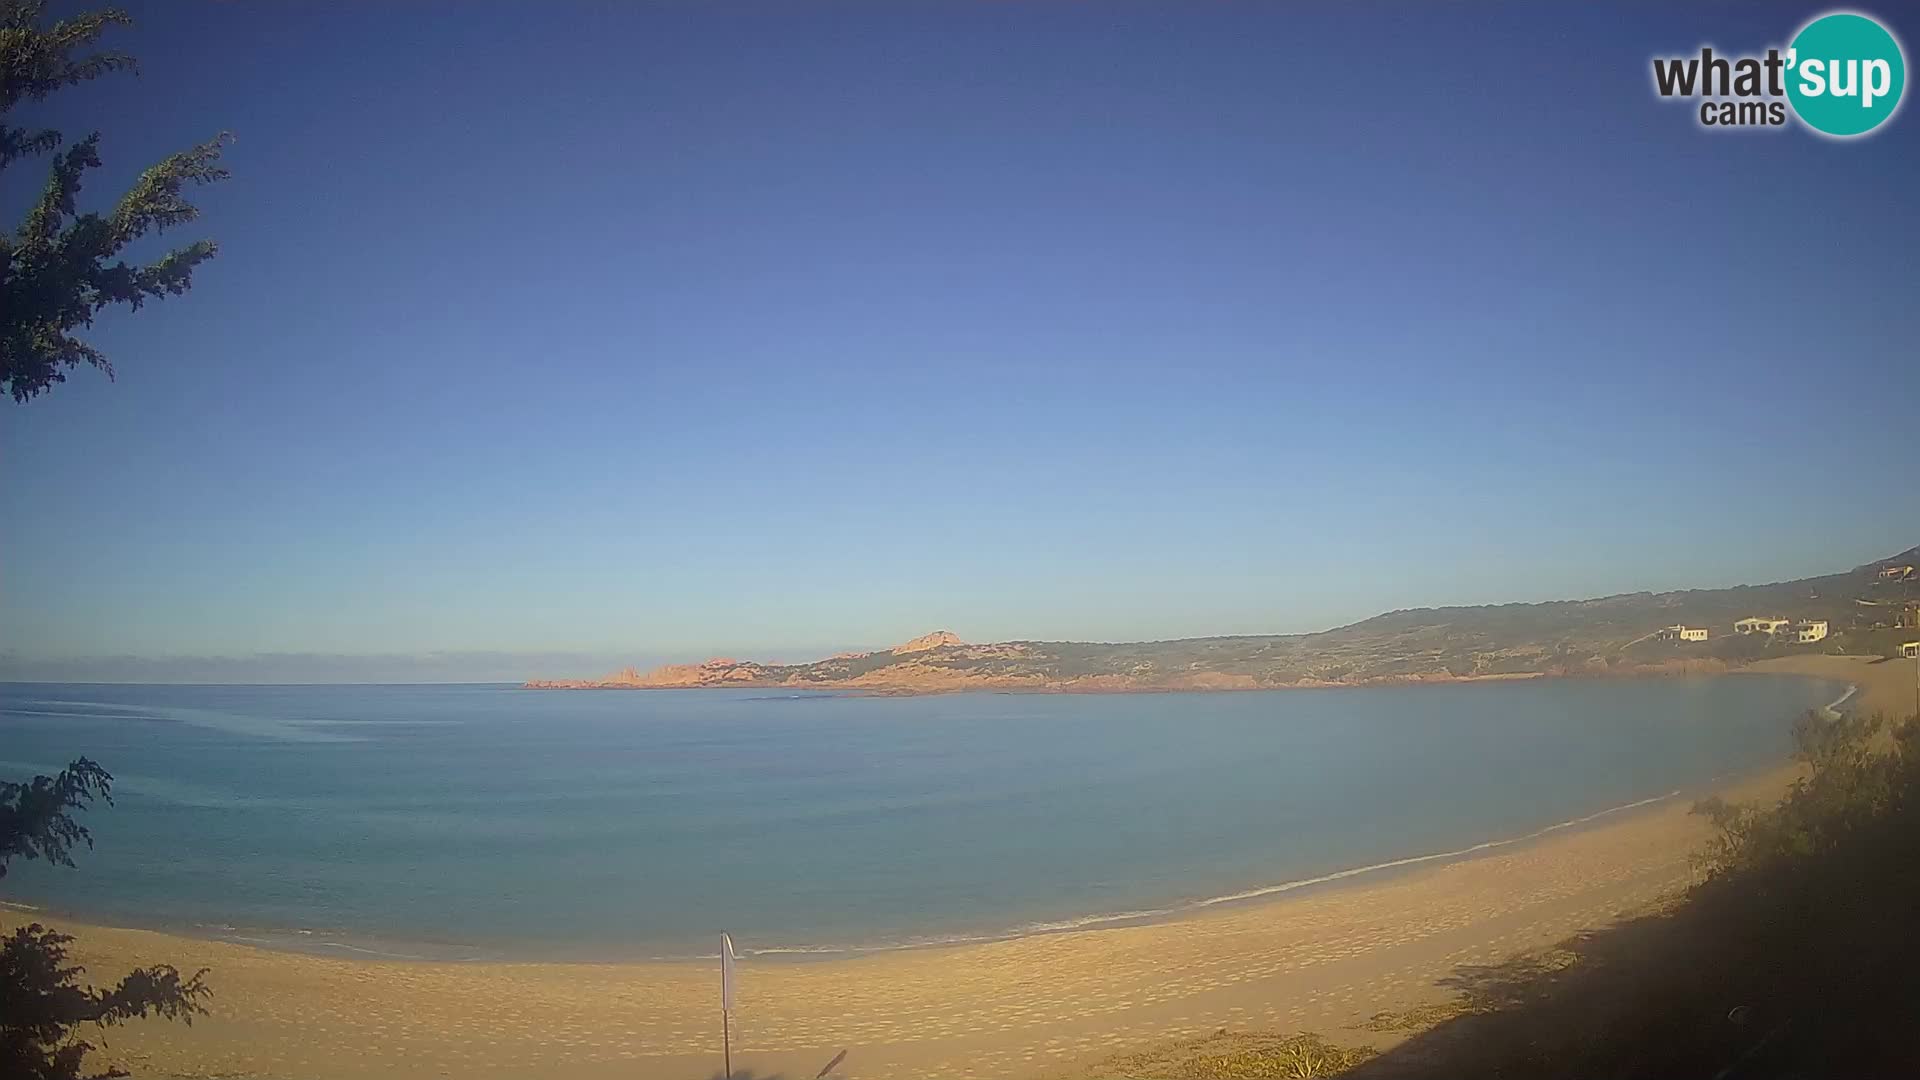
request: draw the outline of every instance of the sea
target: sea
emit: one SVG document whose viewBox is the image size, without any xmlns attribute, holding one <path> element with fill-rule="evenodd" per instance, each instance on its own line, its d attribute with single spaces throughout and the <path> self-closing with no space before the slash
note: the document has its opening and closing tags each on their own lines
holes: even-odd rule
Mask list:
<svg viewBox="0 0 1920 1080">
<path fill-rule="evenodd" d="M 0 780 L 23 781 L 86 755 L 113 773 L 112 800 L 81 815 L 94 840 L 71 869 L 16 859 L 0 886 L 0 901 L 57 916 L 191 933 L 275 947 L 400 958 L 619 961 L 710 956 L 722 931 L 746 954 L 800 959 L 1137 921 L 1388 874 L 1598 822 L 1662 800 L 1695 798 L 1713 784 L 1784 760 L 1794 717 L 1842 698 L 1848 687 L 1815 679 L 1747 674 L 1720 678 L 1566 679 L 1262 692 L 1089 695 L 960 694 L 896 697 L 749 690 L 537 691 L 506 685 L 225 686 L 0 684 Z"/>
</svg>

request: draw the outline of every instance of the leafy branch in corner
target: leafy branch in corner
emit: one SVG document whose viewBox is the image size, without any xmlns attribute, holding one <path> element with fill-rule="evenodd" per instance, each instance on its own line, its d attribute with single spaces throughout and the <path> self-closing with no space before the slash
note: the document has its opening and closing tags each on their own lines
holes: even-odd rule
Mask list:
<svg viewBox="0 0 1920 1080">
<path fill-rule="evenodd" d="M 135 970 L 109 990 L 77 983 L 85 969 L 68 963 L 68 946 L 74 938 L 34 923 L 0 940 L 0 1001 L 7 1011 L 0 1021 L 0 1067 L 7 1075 L 51 1080 L 93 1080 L 130 1075 L 118 1068 L 82 1075 L 83 1057 L 95 1048 L 92 1043 L 71 1035 L 68 1029 L 86 1022 L 103 1028 L 152 1015 L 191 1023 L 194 1016 L 208 1012 L 202 1003 L 212 992 L 204 983 L 205 968 L 186 978 L 170 964 Z"/>
<path fill-rule="evenodd" d="M 117 1069 L 82 1075 L 83 1059 L 95 1046 L 71 1033 L 73 1027 L 90 1023 L 102 1029 L 150 1015 L 191 1024 L 194 1015 L 206 1015 L 205 1002 L 213 993 L 205 983 L 206 968 L 184 977 L 173 965 L 158 965 L 129 972 L 117 985 L 104 990 L 79 982 L 85 968 L 68 962 L 71 937 L 34 922 L 0 939 L 0 1076 L 42 1080 L 86 1080 L 129 1075 Z M 72 818 L 96 799 L 111 805 L 111 775 L 96 763 L 82 757 L 53 777 L 41 775 L 26 783 L 0 782 L 0 878 L 4 878 L 12 858 L 41 859 L 72 868 L 71 850 L 79 844 L 92 848 L 90 832 Z"/>
<path fill-rule="evenodd" d="M 40 858 L 70 868 L 74 866 L 69 853 L 77 843 L 92 847 L 91 833 L 72 818 L 69 811 L 84 809 L 95 797 L 111 806 L 111 774 L 83 756 L 54 777 L 38 776 L 26 784 L 0 781 L 0 879 L 6 876 L 8 862 L 16 856 L 29 860 Z"/>
<path fill-rule="evenodd" d="M 5 122 L 16 106 L 112 72 L 137 70 L 133 57 L 112 50 L 75 56 L 110 27 L 131 25 L 131 18 L 117 9 L 83 14 L 42 26 L 46 4 L 40 0 L 0 0 L 0 174 L 25 157 L 53 154 L 47 182 L 17 228 L 0 236 L 0 387 L 22 403 L 65 380 L 65 371 L 84 362 L 113 377 L 113 367 L 103 352 L 74 335 L 106 307 L 123 304 L 137 311 L 147 300 L 187 292 L 195 269 L 217 253 L 217 244 L 205 239 L 179 247 L 142 266 L 116 257 L 148 233 L 160 233 L 195 220 L 200 212 L 184 195 L 185 189 L 227 179 L 220 157 L 231 136 L 223 134 L 167 158 L 147 169 L 108 214 L 78 211 L 78 197 L 87 171 L 101 166 L 97 131 L 60 151 L 65 139 L 59 131 L 16 126 Z"/>
</svg>

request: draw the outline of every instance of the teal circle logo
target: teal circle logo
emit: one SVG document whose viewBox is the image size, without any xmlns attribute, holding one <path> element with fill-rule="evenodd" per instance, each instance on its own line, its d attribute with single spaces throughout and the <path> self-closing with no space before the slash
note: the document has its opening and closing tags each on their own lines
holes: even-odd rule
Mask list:
<svg viewBox="0 0 1920 1080">
<path fill-rule="evenodd" d="M 1796 114 L 1805 124 L 1826 135 L 1843 138 L 1862 135 L 1875 129 L 1893 115 L 1901 102 L 1905 80 L 1905 64 L 1902 49 L 1890 32 L 1874 19 L 1854 13 L 1833 13 L 1818 18 L 1806 25 L 1791 42 L 1788 54 L 1787 96 Z"/>
</svg>

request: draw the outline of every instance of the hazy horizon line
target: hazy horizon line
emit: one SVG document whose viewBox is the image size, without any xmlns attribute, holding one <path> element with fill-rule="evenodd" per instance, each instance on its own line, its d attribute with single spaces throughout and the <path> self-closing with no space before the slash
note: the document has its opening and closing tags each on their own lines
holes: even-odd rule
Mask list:
<svg viewBox="0 0 1920 1080">
<path fill-rule="evenodd" d="M 883 645 L 687 650 L 537 649 L 525 650 L 484 649 L 381 653 L 297 651 L 149 656 L 122 653 L 57 657 L 25 655 L 16 650 L 0 651 L 0 683 L 83 685 L 220 685 L 243 686 L 365 685 L 476 685 L 521 683 L 530 679 L 581 679 L 597 677 L 619 668 L 695 662 L 729 653 L 766 656 L 760 662 L 770 664 L 805 663 L 846 652 L 880 651 L 912 638 L 908 637 Z M 978 643 L 1152 644 L 1213 639 L 1302 636 L 1329 632 L 1379 617 L 1413 611 L 1591 602 L 1627 596 L 1775 585 L 1840 574 L 1915 550 L 1908 548 L 1842 569 L 1772 582 L 1662 590 L 1632 590 L 1597 596 L 1473 604 L 1435 604 L 1393 608 L 1316 629 L 1132 638 L 998 637 Z"/>
</svg>

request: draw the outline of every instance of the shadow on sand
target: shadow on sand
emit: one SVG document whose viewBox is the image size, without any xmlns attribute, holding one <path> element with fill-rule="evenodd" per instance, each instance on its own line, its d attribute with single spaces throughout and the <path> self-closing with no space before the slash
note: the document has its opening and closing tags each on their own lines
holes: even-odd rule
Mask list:
<svg viewBox="0 0 1920 1080">
<path fill-rule="evenodd" d="M 785 1073 L 761 1074 L 749 1069 L 735 1069 L 730 1076 L 723 1071 L 716 1070 L 708 1076 L 707 1080 L 790 1080 Z M 848 1057 L 849 1050 L 843 1049 L 827 1061 L 826 1065 L 812 1075 L 812 1080 L 831 1080 Z"/>
<path fill-rule="evenodd" d="M 1343 1075 L 1358 1080 L 1396 1080 L 1409 1077 L 1683 1077 L 1749 1080 L 1759 1078 L 1920 1076 L 1920 752 L 1920 735 L 1911 725 L 1893 739 L 1892 753 L 1862 752 L 1876 732 L 1841 724 L 1801 734 L 1803 757 L 1816 754 L 1814 778 L 1772 810 L 1702 805 L 1723 826 L 1714 875 L 1668 909 L 1570 939 L 1553 950 L 1498 965 L 1460 967 L 1441 984 L 1458 992 L 1457 1014 Z"/>
</svg>

